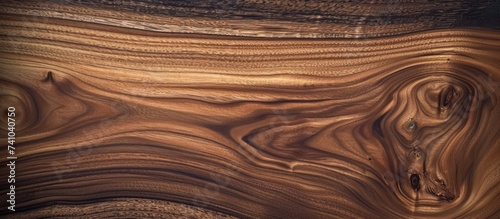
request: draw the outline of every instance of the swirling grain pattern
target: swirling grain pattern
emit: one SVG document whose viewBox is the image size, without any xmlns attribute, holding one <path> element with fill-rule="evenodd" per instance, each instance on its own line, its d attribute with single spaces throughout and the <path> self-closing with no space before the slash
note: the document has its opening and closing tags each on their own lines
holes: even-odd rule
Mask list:
<svg viewBox="0 0 500 219">
<path fill-rule="evenodd" d="M 23 218 L 68 217 L 101 218 L 337 218 L 472 218 L 500 218 L 500 35 L 498 30 L 483 28 L 450 28 L 453 22 L 442 24 L 448 29 L 437 29 L 416 25 L 415 29 L 410 29 L 411 24 L 423 24 L 427 21 L 407 22 L 400 16 L 387 26 L 342 24 L 343 18 L 320 19 L 298 3 L 289 4 L 285 1 L 241 1 L 250 8 L 230 13 L 229 3 L 210 14 L 204 4 L 190 2 L 126 1 L 117 9 L 109 1 L 72 3 L 50 1 L 41 3 L 27 2 L 2 3 L 0 49 L 1 110 L 5 115 L 9 106 L 16 107 L 17 117 L 16 136 L 16 213 L 9 213 L 3 200 L 1 217 Z M 375 6 L 329 5 L 336 9 L 324 9 L 323 16 L 333 16 L 337 11 L 356 17 L 378 10 Z M 2 177 L 5 173 L 6 126 L 2 125 Z M 408 12 L 410 7 L 402 7 L 399 13 L 413 13 L 430 10 L 428 5 L 415 2 L 417 10 Z M 291 24 L 278 31 L 264 25 Z M 325 30 L 314 29 L 315 19 L 319 19 Z M 274 14 L 271 5 L 291 14 Z M 1 178 L 2 193 L 8 193 L 6 182 Z M 454 13 L 464 9 L 455 5 L 450 10 Z M 384 36 L 380 38 L 357 38 L 357 36 Z M 1 124 L 7 123 L 6 116 L 1 116 Z M 338 37 L 318 39 L 303 37 Z M 177 16 L 167 12 L 178 10 Z"/>
</svg>

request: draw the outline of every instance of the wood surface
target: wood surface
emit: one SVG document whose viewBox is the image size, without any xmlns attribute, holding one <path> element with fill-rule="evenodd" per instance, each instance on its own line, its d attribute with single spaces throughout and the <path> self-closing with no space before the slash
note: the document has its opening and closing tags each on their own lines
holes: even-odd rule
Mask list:
<svg viewBox="0 0 500 219">
<path fill-rule="evenodd" d="M 303 0 L 167 1 L 135 1 L 1 1 L 0 6 L 0 36 L 1 158 L 2 164 L 1 193 L 7 193 L 7 108 L 16 107 L 16 212 L 10 212 L 4 199 L 0 213 L 1 218 L 109 218 L 483 218 L 500 218 L 500 36 L 497 3 L 489 1 L 307 1 Z"/>
</svg>

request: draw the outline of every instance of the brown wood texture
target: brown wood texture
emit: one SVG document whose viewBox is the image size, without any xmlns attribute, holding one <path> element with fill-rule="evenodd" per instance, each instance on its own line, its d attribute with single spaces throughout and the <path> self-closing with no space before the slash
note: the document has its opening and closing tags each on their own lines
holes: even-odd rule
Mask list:
<svg viewBox="0 0 500 219">
<path fill-rule="evenodd" d="M 244 1 L 8 1 L 0 2 L 0 77 L 2 193 L 8 193 L 7 107 L 16 107 L 16 212 L 7 209 L 9 203 L 2 199 L 1 218 L 81 217 L 86 218 L 396 218 L 499 218 L 500 212 L 500 32 L 491 10 L 499 7 L 488 1 L 336 1 Z"/>
</svg>

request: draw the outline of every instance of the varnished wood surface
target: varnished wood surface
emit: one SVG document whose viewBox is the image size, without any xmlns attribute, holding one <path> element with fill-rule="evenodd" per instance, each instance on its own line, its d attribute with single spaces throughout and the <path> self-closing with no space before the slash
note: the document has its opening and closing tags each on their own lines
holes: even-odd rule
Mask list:
<svg viewBox="0 0 500 219">
<path fill-rule="evenodd" d="M 7 1 L 1 3 L 0 73 L 2 124 L 7 124 L 7 107 L 14 106 L 17 112 L 16 141 L 16 213 L 9 212 L 4 199 L 0 215 L 8 218 L 74 217 L 97 218 L 117 217 L 148 218 L 429 218 L 494 218 L 500 216 L 500 159 L 500 36 L 494 22 L 486 21 L 489 2 L 454 1 L 401 3 L 375 2 L 237 1 L 219 3 L 206 1 L 124 1 L 120 3 L 84 1 L 69 3 L 65 1 Z M 1 125 L 2 194 L 7 192 L 6 126 Z"/>
</svg>

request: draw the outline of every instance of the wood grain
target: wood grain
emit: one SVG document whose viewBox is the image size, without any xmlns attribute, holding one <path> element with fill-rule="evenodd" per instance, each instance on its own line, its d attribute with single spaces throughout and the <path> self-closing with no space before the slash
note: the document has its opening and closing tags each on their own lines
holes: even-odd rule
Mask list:
<svg viewBox="0 0 500 219">
<path fill-rule="evenodd" d="M 500 33 L 492 22 L 479 22 L 488 17 L 486 2 L 473 3 L 466 1 L 395 4 L 389 2 L 334 3 L 297 1 L 232 1 L 219 3 L 210 1 L 123 1 L 119 4 L 109 1 L 7 1 L 1 3 L 0 70 L 1 108 L 5 115 L 9 106 L 16 106 L 16 212 L 9 212 L 3 200 L 0 216 L 16 218 L 74 217 L 97 218 L 364 218 L 471 218 L 500 217 L 500 104 Z M 6 125 L 1 125 L 2 177 L 7 176 L 6 159 Z M 1 178 L 2 193 L 8 193 L 6 181 Z M 1 116 L 1 124 L 7 124 L 6 116 Z M 434 8 L 443 8 L 440 14 Z"/>
</svg>

